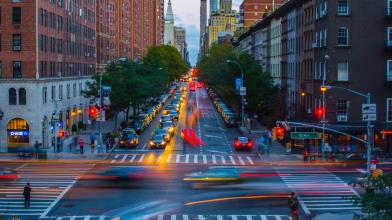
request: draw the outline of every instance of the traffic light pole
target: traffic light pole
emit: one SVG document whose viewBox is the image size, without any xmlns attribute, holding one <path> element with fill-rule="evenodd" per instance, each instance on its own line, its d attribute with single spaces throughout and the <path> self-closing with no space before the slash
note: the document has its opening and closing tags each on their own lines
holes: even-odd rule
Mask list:
<svg viewBox="0 0 392 220">
<path fill-rule="evenodd" d="M 245 110 L 244 95 L 239 94 L 241 95 L 241 127 L 245 127 L 245 123 L 244 121 L 245 115 L 244 115 Z M 231 60 L 226 60 L 227 63 L 232 63 L 236 64 L 239 68 L 241 72 L 241 87 L 244 87 L 244 74 L 243 70 L 241 66 L 237 61 Z"/>
<path fill-rule="evenodd" d="M 103 107 L 102 102 L 102 72 L 100 75 L 99 96 L 99 99 L 100 97 L 99 104 L 100 107 L 99 112 L 99 122 L 98 124 L 99 130 L 98 143 L 98 147 L 101 147 L 102 143 L 102 130 L 101 125 L 102 127 L 102 109 L 103 111 L 102 105 Z"/>
</svg>

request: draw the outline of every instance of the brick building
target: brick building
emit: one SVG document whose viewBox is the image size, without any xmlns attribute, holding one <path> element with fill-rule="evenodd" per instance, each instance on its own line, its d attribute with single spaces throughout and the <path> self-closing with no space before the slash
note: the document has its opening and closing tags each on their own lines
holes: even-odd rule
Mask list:
<svg viewBox="0 0 392 220">
<path fill-rule="evenodd" d="M 52 144 L 56 135 L 54 131 L 63 130 L 66 134 L 71 132 L 71 126 L 79 121 L 86 122 L 85 112 L 88 102 L 80 93 L 87 82 L 95 72 L 96 56 L 96 33 L 95 29 L 96 15 L 95 0 L 79 1 L 31 1 L 2 1 L 0 5 L 1 13 L 0 33 L 1 37 L 0 66 L 0 100 L 2 104 L 0 108 L 3 116 L 0 120 L 0 151 L 11 151 L 18 147 L 25 146 L 31 146 L 35 141 L 39 141 L 45 147 Z M 59 119 L 59 123 L 54 124 L 52 119 Z"/>
<path fill-rule="evenodd" d="M 373 122 L 375 133 L 374 138 L 376 146 L 381 147 L 388 152 L 392 153 L 392 136 L 387 134 L 392 130 L 392 56 L 390 48 L 392 44 L 391 1 L 379 1 L 365 0 L 361 1 L 347 0 L 291 0 L 258 23 L 240 37 L 238 45 L 239 49 L 252 55 L 262 65 L 263 69 L 270 73 L 281 90 L 281 99 L 284 106 L 282 110 L 282 117 L 292 120 L 297 120 L 320 123 L 320 119 L 316 118 L 314 113 L 316 109 L 323 106 L 323 100 L 320 86 L 324 83 L 334 87 L 326 92 L 326 115 L 327 127 L 346 132 L 364 139 L 366 131 L 366 123 L 362 119 L 361 105 L 367 101 L 363 98 L 344 89 L 349 89 L 372 95 L 372 103 L 377 104 L 377 120 Z M 345 152 L 364 150 L 364 146 L 343 135 L 328 133 L 325 138 L 329 144 L 335 147 L 334 151 Z"/>
</svg>

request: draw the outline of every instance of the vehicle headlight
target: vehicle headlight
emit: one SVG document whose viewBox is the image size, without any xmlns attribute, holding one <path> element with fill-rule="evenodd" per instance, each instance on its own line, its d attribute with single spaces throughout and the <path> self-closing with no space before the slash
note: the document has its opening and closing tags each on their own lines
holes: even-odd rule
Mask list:
<svg viewBox="0 0 392 220">
<path fill-rule="evenodd" d="M 173 132 L 174 130 L 171 126 L 169 129 L 169 132 Z"/>
<path fill-rule="evenodd" d="M 150 141 L 150 145 L 154 145 L 154 142 L 152 141 Z"/>
<path fill-rule="evenodd" d="M 161 144 L 164 145 L 165 143 L 166 142 L 162 141 Z"/>
<path fill-rule="evenodd" d="M 167 137 L 165 138 L 170 139 L 170 136 L 168 135 L 165 136 Z"/>
</svg>

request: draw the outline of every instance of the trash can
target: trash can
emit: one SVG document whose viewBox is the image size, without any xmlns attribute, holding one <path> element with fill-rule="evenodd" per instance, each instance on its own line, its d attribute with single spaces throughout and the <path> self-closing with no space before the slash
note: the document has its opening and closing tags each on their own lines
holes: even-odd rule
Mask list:
<svg viewBox="0 0 392 220">
<path fill-rule="evenodd" d="M 38 159 L 41 160 L 46 160 L 47 158 L 47 150 L 45 149 L 40 149 L 38 155 Z"/>
</svg>

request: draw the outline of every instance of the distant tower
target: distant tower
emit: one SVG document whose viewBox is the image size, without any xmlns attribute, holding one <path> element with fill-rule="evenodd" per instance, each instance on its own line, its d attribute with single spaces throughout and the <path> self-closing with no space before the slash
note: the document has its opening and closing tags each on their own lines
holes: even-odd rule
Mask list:
<svg viewBox="0 0 392 220">
<path fill-rule="evenodd" d="M 200 11 L 200 47 L 202 46 L 203 42 L 203 37 L 206 31 L 207 19 L 207 0 L 201 0 Z"/>
<path fill-rule="evenodd" d="M 218 0 L 210 0 L 210 16 L 218 11 L 219 8 L 218 7 L 219 3 Z"/>
<path fill-rule="evenodd" d="M 232 0 L 220 0 L 220 4 L 219 8 L 221 12 L 222 11 L 225 13 L 230 13 L 232 10 Z"/>
<path fill-rule="evenodd" d="M 165 25 L 164 40 L 164 44 L 169 45 L 175 46 L 174 29 L 174 16 L 172 8 L 171 0 L 169 0 L 166 14 L 165 19 Z"/>
</svg>

